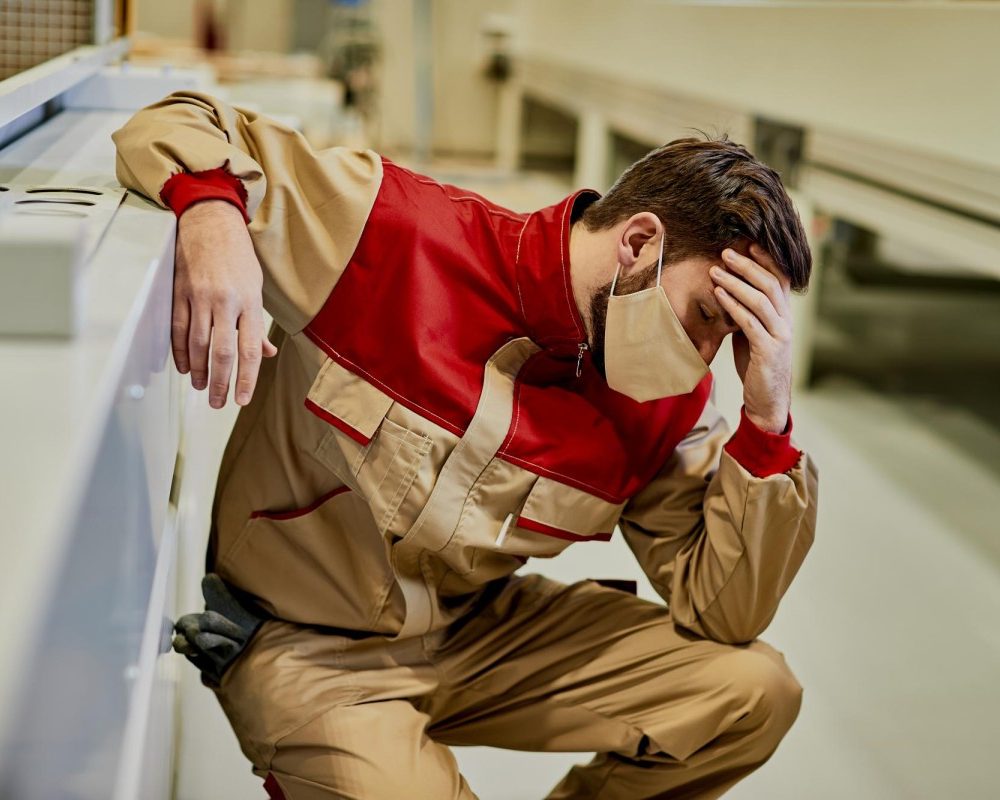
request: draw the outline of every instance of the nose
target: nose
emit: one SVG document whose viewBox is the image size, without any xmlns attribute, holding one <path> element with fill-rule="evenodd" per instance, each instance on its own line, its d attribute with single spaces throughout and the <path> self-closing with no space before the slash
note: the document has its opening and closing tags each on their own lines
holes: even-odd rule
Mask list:
<svg viewBox="0 0 1000 800">
<path fill-rule="evenodd" d="M 710 339 L 705 339 L 700 342 L 697 347 L 699 354 L 705 363 L 709 365 L 711 364 L 721 345 L 723 337 L 714 337 Z"/>
<path fill-rule="evenodd" d="M 710 365 L 714 359 L 724 340 L 727 336 L 739 329 L 738 326 L 727 326 L 725 330 L 721 331 L 714 335 L 706 337 L 701 340 L 697 343 L 697 347 L 699 354 L 706 363 Z"/>
</svg>

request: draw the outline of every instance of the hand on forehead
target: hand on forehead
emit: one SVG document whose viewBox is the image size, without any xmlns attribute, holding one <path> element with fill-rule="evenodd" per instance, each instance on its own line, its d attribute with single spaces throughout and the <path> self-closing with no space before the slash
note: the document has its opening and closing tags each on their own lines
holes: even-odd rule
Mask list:
<svg viewBox="0 0 1000 800">
<path fill-rule="evenodd" d="M 790 295 L 790 278 L 784 274 L 775 260 L 762 246 L 745 237 L 740 237 L 728 247 L 752 261 L 776 277 L 786 298 Z"/>
</svg>

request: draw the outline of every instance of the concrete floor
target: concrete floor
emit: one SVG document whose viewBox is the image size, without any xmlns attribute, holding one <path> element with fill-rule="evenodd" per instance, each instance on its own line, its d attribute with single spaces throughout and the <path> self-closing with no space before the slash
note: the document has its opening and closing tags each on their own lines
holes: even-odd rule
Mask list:
<svg viewBox="0 0 1000 800">
<path fill-rule="evenodd" d="M 821 466 L 818 539 L 764 639 L 781 649 L 806 690 L 798 722 L 770 762 L 727 795 L 742 800 L 891 800 L 1000 798 L 1000 769 L 993 761 L 1000 736 L 1000 563 L 996 543 L 1000 504 L 1000 433 L 954 407 L 888 399 L 851 384 L 831 382 L 794 399 L 795 438 Z M 210 693 L 199 684 L 193 669 L 186 669 L 182 688 L 177 793 L 180 800 L 264 797 Z M 571 764 L 589 759 L 590 754 L 535 754 L 480 748 L 454 748 L 463 772 L 482 800 L 527 800 L 541 798 Z M 638 579 L 643 596 L 655 597 L 621 538 L 600 547 L 571 548 L 555 561 L 531 561 L 528 567 L 566 581 L 596 574 Z M 488 173 L 441 176 L 482 192 L 517 209 L 550 203 L 564 194 L 563 184 L 537 176 L 511 183 Z M 737 418 L 742 391 L 726 350 L 716 360 L 717 403 L 731 421 Z M 217 415 L 214 435 L 220 442 L 226 431 Z"/>
</svg>

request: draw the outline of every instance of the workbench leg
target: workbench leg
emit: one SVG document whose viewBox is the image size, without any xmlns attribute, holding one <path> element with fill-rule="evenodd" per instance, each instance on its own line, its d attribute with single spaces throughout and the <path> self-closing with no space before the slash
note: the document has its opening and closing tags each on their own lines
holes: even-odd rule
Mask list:
<svg viewBox="0 0 1000 800">
<path fill-rule="evenodd" d="M 496 157 L 497 170 L 504 172 L 516 172 L 520 166 L 521 134 L 523 106 L 523 91 L 521 85 L 517 80 L 511 79 L 501 85 L 499 96 L 498 123 Z"/>
<path fill-rule="evenodd" d="M 609 179 L 610 141 L 607 123 L 602 111 L 587 110 L 579 117 L 577 134 L 574 184 L 575 188 L 592 188 L 604 192 L 608 187 Z"/>
<path fill-rule="evenodd" d="M 820 230 L 818 224 L 823 222 L 823 218 L 817 220 L 811 200 L 806 196 L 794 191 L 788 191 L 799 214 L 808 239 L 813 258 L 813 264 L 810 281 L 810 290 L 804 295 L 793 295 L 791 305 L 793 324 L 792 376 L 793 390 L 807 389 L 811 373 L 818 319 L 818 298 L 822 267 L 822 255 L 826 229 Z"/>
</svg>

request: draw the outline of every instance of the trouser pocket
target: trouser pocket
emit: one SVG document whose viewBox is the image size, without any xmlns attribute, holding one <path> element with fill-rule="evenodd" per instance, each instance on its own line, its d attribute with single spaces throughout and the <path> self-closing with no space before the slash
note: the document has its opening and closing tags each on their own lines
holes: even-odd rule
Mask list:
<svg viewBox="0 0 1000 800">
<path fill-rule="evenodd" d="M 375 624 L 394 580 L 384 539 L 379 533 L 367 504 L 346 486 L 327 492 L 307 507 L 282 512 L 258 511 L 252 514 L 234 545 L 220 560 L 218 570 L 224 579 L 255 596 L 270 614 L 281 619 L 306 624 L 370 631 Z"/>
</svg>

